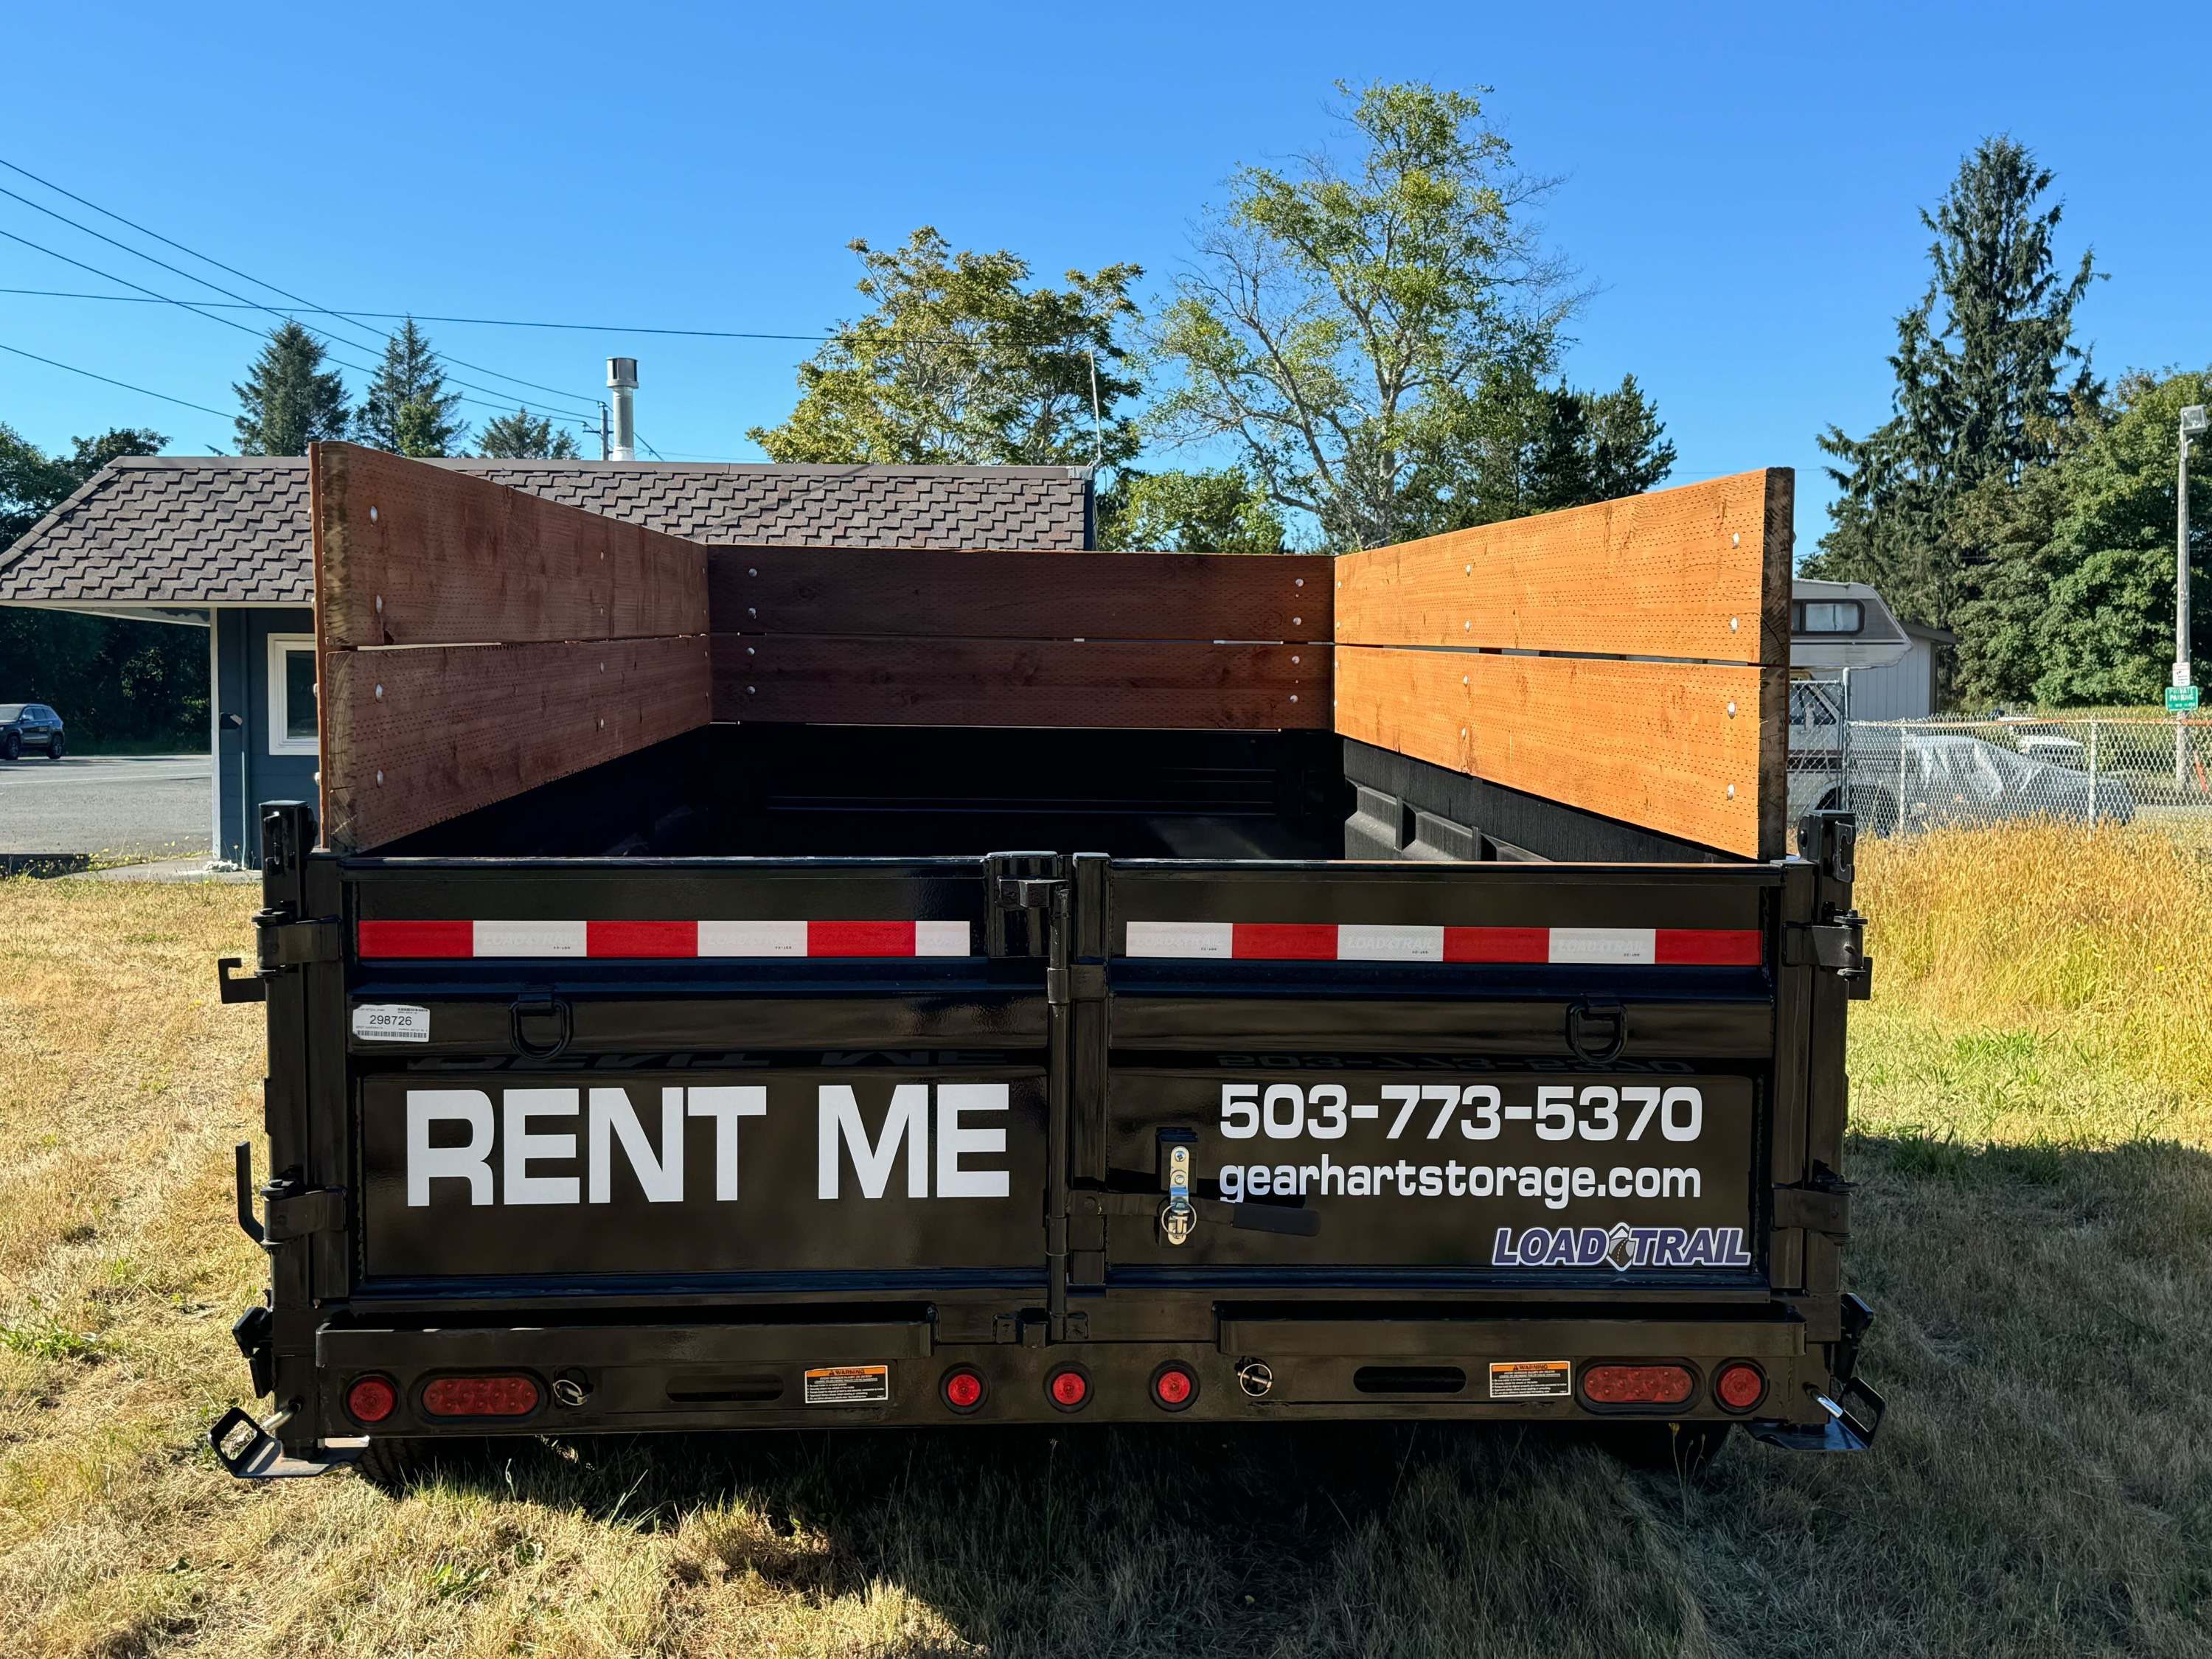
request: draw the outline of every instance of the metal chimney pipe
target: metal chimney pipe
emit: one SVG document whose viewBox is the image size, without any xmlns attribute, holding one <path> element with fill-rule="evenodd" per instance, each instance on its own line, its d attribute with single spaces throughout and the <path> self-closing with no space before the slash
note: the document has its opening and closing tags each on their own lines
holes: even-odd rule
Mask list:
<svg viewBox="0 0 2212 1659">
<path fill-rule="evenodd" d="M 637 384 L 637 360 L 623 356 L 608 359 L 607 385 L 612 391 L 612 435 L 609 459 L 628 462 L 635 459 L 635 393 Z"/>
</svg>

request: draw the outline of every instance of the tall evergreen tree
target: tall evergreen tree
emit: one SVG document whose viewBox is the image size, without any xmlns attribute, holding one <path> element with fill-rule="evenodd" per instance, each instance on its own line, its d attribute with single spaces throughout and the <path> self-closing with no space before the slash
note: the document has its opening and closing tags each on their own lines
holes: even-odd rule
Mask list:
<svg viewBox="0 0 2212 1659">
<path fill-rule="evenodd" d="M 1677 453 L 1652 405 L 1631 374 L 1613 392 L 1595 394 L 1563 386 L 1541 390 L 1532 404 L 1534 428 L 1525 447 L 1521 509 L 1528 513 L 1547 512 L 1643 493 L 1656 487 L 1670 471 Z"/>
<path fill-rule="evenodd" d="M 568 430 L 555 428 L 549 416 L 533 416 L 526 408 L 519 408 L 514 416 L 496 417 L 486 423 L 478 436 L 477 453 L 485 458 L 571 459 L 580 458 L 577 447 Z"/>
<path fill-rule="evenodd" d="M 361 442 L 374 447 L 419 459 L 454 454 L 466 440 L 466 424 L 454 416 L 461 394 L 446 391 L 442 368 L 425 337 L 409 316 L 387 341 L 383 357 L 356 419 L 356 433 Z"/>
<path fill-rule="evenodd" d="M 1843 492 L 1830 507 L 1833 526 L 1804 568 L 1808 575 L 1872 581 L 1903 614 L 1947 627 L 1977 586 L 1967 573 L 1990 554 L 1961 544 L 1961 502 L 1992 480 L 2009 486 L 2060 453 L 2069 423 L 2097 410 L 2105 392 L 2072 337 L 2075 311 L 2097 275 L 2088 252 L 2068 276 L 2057 265 L 2054 243 L 2063 206 L 2038 207 L 2054 177 L 2023 145 L 2003 135 L 1985 139 L 1967 158 L 1935 211 L 1920 216 L 1936 238 L 1929 252 L 1934 274 L 1922 301 L 1898 319 L 1892 419 L 1863 439 L 1852 439 L 1833 426 L 1819 441 L 1844 465 L 1829 469 Z"/>
<path fill-rule="evenodd" d="M 294 319 L 287 319 L 272 331 L 261 353 L 248 371 L 246 381 L 233 386 L 244 410 L 234 421 L 239 453 L 246 455 L 303 455 L 310 441 L 344 437 L 350 420 L 342 377 L 335 371 L 324 371 L 325 353 L 321 343 Z"/>
</svg>

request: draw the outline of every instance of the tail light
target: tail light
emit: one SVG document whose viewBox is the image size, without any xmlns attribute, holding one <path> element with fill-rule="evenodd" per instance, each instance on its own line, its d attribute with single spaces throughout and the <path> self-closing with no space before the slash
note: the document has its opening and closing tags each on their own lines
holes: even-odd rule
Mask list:
<svg viewBox="0 0 2212 1659">
<path fill-rule="evenodd" d="M 1061 1411 L 1071 1412 L 1081 1409 L 1087 1402 L 1091 1390 L 1087 1374 L 1081 1367 L 1070 1365 L 1056 1369 L 1047 1378 L 1047 1392 L 1053 1404 Z"/>
<path fill-rule="evenodd" d="M 971 1367 L 957 1366 L 947 1371 L 941 1381 L 941 1394 L 946 1406 L 953 1412 L 964 1414 L 974 1412 L 982 1402 L 985 1394 L 985 1384 L 980 1374 Z"/>
<path fill-rule="evenodd" d="M 1167 1362 L 1156 1370 L 1151 1382 L 1151 1392 L 1156 1404 L 1164 1410 L 1179 1412 L 1188 1407 L 1198 1395 L 1198 1381 L 1194 1372 L 1180 1362 Z"/>
<path fill-rule="evenodd" d="M 346 1408 L 355 1419 L 365 1424 L 378 1424 L 391 1415 L 397 1404 L 397 1391 L 392 1382 L 385 1376 L 372 1375 L 356 1379 L 347 1390 Z"/>
<path fill-rule="evenodd" d="M 506 1375 L 441 1377 L 426 1385 L 422 1398 L 423 1410 L 430 1415 L 443 1417 L 522 1417 L 534 1411 L 539 1403 L 539 1391 L 534 1381 L 526 1376 Z"/>
<path fill-rule="evenodd" d="M 1739 1412 L 1749 1411 L 1759 1404 L 1765 1390 L 1765 1379 L 1759 1368 L 1750 1362 L 1739 1360 L 1728 1363 L 1717 1373 L 1714 1384 L 1714 1391 L 1720 1402 L 1729 1410 Z"/>
<path fill-rule="evenodd" d="M 1587 1404 L 1605 1407 L 1639 1407 L 1675 1405 L 1687 1401 L 1693 1389 L 1693 1380 L 1686 1366 L 1662 1363 L 1658 1364 L 1597 1364 L 1586 1367 L 1581 1378 L 1582 1394 Z"/>
</svg>

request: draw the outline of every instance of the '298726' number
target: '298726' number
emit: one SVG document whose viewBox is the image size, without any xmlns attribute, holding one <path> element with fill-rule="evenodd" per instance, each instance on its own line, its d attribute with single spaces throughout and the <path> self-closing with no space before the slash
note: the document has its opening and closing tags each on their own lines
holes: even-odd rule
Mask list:
<svg viewBox="0 0 2212 1659">
<path fill-rule="evenodd" d="M 1425 1139 L 1439 1140 L 1455 1121 L 1462 1137 L 1473 1142 L 1496 1139 L 1507 1122 L 1530 1122 L 1541 1140 L 1639 1140 L 1656 1122 L 1662 1136 L 1670 1141 L 1694 1141 L 1702 1131 L 1703 1095 L 1694 1085 L 1536 1085 L 1533 1103 L 1505 1103 L 1499 1086 L 1489 1084 L 1390 1085 L 1381 1087 L 1382 1103 L 1351 1102 L 1342 1084 L 1225 1083 L 1222 1088 L 1220 1129 L 1231 1139 L 1342 1139 L 1353 1121 L 1380 1119 L 1386 1105 L 1395 1109 L 1385 1139 L 1396 1140 L 1426 1108 Z"/>
</svg>

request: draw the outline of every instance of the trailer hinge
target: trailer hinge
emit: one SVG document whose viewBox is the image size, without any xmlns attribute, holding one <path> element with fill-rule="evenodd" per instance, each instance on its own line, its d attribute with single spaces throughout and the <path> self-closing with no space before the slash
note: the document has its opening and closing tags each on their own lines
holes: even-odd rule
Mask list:
<svg viewBox="0 0 2212 1659">
<path fill-rule="evenodd" d="M 284 910 L 265 909 L 256 914 L 258 970 L 265 975 L 283 969 L 342 960 L 343 946 L 343 928 L 337 918 L 306 921 L 289 921 Z"/>
<path fill-rule="evenodd" d="M 1826 1190 L 1795 1187 L 1777 1187 L 1772 1189 L 1773 1225 L 1778 1229 L 1800 1229 L 1826 1235 L 1840 1242 L 1849 1237 L 1849 1193 L 1845 1190 Z"/>
<path fill-rule="evenodd" d="M 1105 1000 L 1109 994 L 1104 965 L 1094 963 L 1075 963 L 1064 969 L 1051 968 L 1047 969 L 1047 1000 L 1054 1004 Z"/>
<path fill-rule="evenodd" d="M 319 1232 L 343 1231 L 347 1222 L 346 1190 L 342 1186 L 305 1189 L 295 1179 L 267 1182 L 260 1191 L 264 1202 L 264 1236 L 267 1243 L 276 1243 Z"/>
<path fill-rule="evenodd" d="M 1785 929 L 1784 962 L 1789 966 L 1814 966 L 1836 973 L 1848 986 L 1852 1000 L 1865 1000 L 1870 994 L 1872 959 L 1864 951 L 1864 918 L 1854 909 L 1823 923 L 1791 924 Z"/>
</svg>

